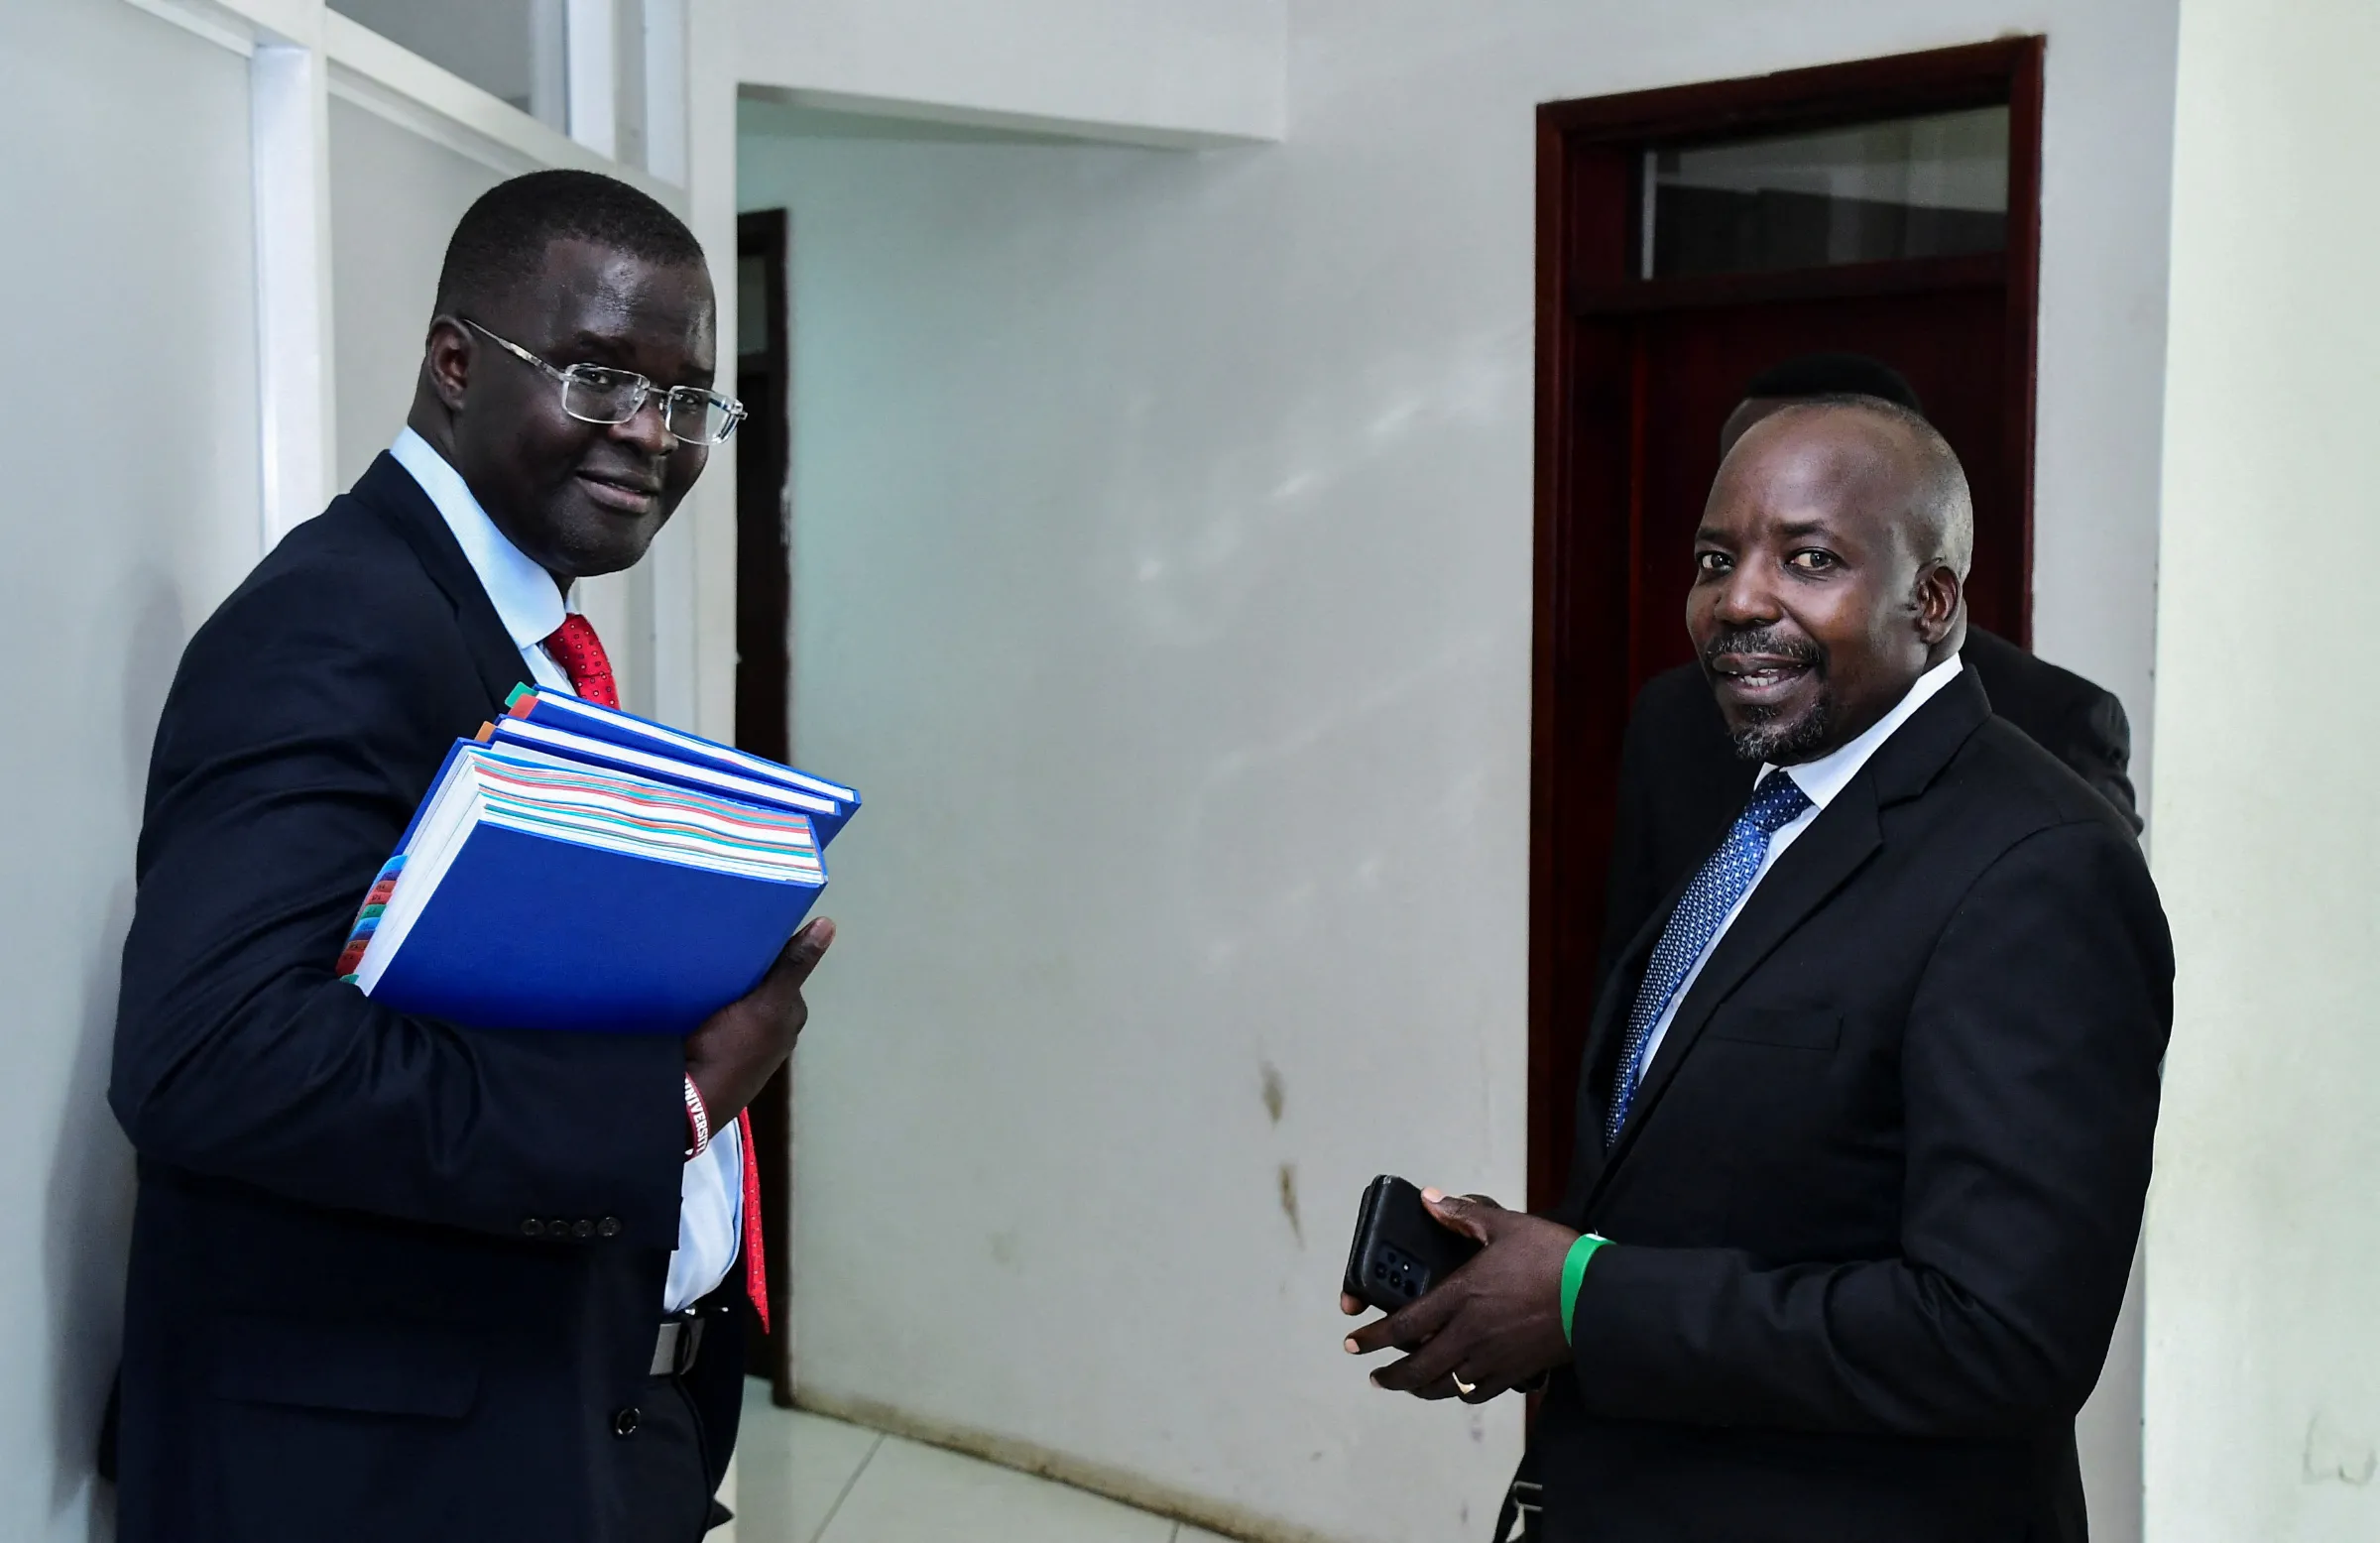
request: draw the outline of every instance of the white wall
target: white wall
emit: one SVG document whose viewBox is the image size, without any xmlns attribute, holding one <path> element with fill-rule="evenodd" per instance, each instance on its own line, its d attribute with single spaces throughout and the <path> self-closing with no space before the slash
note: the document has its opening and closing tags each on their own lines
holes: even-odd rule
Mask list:
<svg viewBox="0 0 2380 1543">
<path fill-rule="evenodd" d="M 2343 1543 L 2380 1536 L 2380 1343 L 2371 1315 L 2380 1267 L 2380 1068 L 2372 888 L 2380 847 L 2369 784 L 2374 730 L 2354 683 L 2369 630 L 2355 596 L 2380 551 L 2372 505 L 2369 413 L 2380 326 L 2371 281 L 2380 220 L 2367 170 L 2380 151 L 2380 110 L 2369 81 L 2380 53 L 2380 13 L 2358 0 L 2304 0 L 2280 13 L 2250 0 L 2185 0 L 2181 35 L 2159 700 L 2156 867 L 2176 931 L 2182 976 L 2149 1236 L 2148 1517 L 2155 1543 Z"/>
<path fill-rule="evenodd" d="M 1484 1529 L 1519 1441 L 1518 1409 L 1422 1408 L 1369 1390 L 1339 1349 L 1334 1290 L 1358 1190 L 1379 1168 L 1518 1199 L 1523 1190 L 1535 103 L 2042 30 L 2050 32 L 2037 587 L 2042 648 L 2122 693 L 2149 748 L 2172 0 L 1944 0 L 1924 7 L 1601 0 L 1305 0 L 1291 14 L 1288 141 L 1277 148 L 1205 154 L 892 139 L 748 104 L 742 200 L 793 210 L 796 754 L 867 791 L 870 806 L 838 844 L 830 909 L 846 928 L 818 982 L 796 1081 L 796 1356 L 806 1396 L 1280 1535 L 1434 1541 Z M 2136 1536 L 2136 1392 L 2122 1353 L 2086 1439 L 2098 1537 Z"/>
<path fill-rule="evenodd" d="M 561 118 L 558 84 L 562 72 L 560 7 L 554 0 L 333 0 L 331 8 L 358 21 L 392 41 L 459 74 L 515 106 L 557 123 Z M 541 9 L 547 13 L 547 25 L 540 29 L 534 15 Z"/>
<path fill-rule="evenodd" d="M 402 428 L 415 396 L 440 262 L 453 227 L 472 200 L 502 179 L 502 174 L 345 100 L 333 99 L 329 105 L 336 406 L 338 416 L 337 485 L 352 484 Z"/>
<path fill-rule="evenodd" d="M 90 1479 L 100 1412 L 116 1364 L 131 1156 L 104 1104 L 120 945 L 133 900 L 133 851 L 154 724 L 186 637 L 256 560 L 277 498 L 309 517 L 335 437 L 343 484 L 402 423 L 443 241 L 464 201 L 498 175 L 340 101 L 324 179 L 321 103 L 327 75 L 441 137 L 510 165 L 604 163 L 354 29 L 326 28 L 319 0 L 48 0 L 0 7 L 0 87 L 18 131 L 0 158 L 1 285 L 14 297 L 23 463 L 0 507 L 10 557 L 0 568 L 0 656 L 12 661 L 0 703 L 15 731 L 0 740 L 0 1159 L 14 1186 L 0 1236 L 0 1537 L 91 1540 L 109 1535 L 110 1496 Z M 632 701 L 659 699 L 683 719 L 727 693 L 696 678 L 733 674 L 695 646 L 689 572 L 665 596 L 619 579 L 592 586 L 587 605 L 612 644 Z M 689 32 L 715 73 L 704 153 L 689 191 L 717 251 L 732 163 L 733 78 L 716 75 L 734 22 L 726 0 L 690 0 Z M 335 255 L 340 421 L 331 433 L 314 345 L 324 329 L 310 305 Z M 259 324 L 276 335 L 271 377 L 260 385 Z M 650 679 L 654 640 L 668 641 L 668 679 Z M 269 442 L 276 473 L 301 496 L 275 494 L 262 474 Z M 260 267 L 275 318 L 259 318 Z"/>
<path fill-rule="evenodd" d="M 133 900 L 133 849 L 154 723 L 185 638 L 256 557 L 261 530 L 247 63 L 238 56 L 114 0 L 64 0 L 57 5 L 0 7 L 0 88 L 17 128 L 0 170 L 10 239 L 0 245 L 0 293 L 9 294 L 19 454 L 0 512 L 9 554 L 0 567 L 0 658 L 7 658 L 0 743 L 0 1172 L 8 1175 L 0 1250 L 0 1537 L 81 1540 L 106 1529 L 90 1476 L 100 1412 L 114 1370 L 132 1184 L 129 1150 L 104 1104 L 121 943 Z"/>
<path fill-rule="evenodd" d="M 1054 129 L 1163 143 L 1210 143 L 1278 139 L 1283 131 L 1288 0 L 1008 0 L 996 5 L 955 5 L 946 0 L 735 0 L 739 14 L 739 80 L 799 97 L 810 105 Z"/>
<path fill-rule="evenodd" d="M 735 681 L 736 456 L 732 443 L 727 453 L 711 456 L 701 481 L 657 539 L 632 584 L 649 618 L 654 680 L 651 711 L 720 740 L 733 738 Z M 722 349 L 737 311 L 737 184 L 736 170 L 740 0 L 685 0 L 686 149 L 690 172 L 685 212 L 688 224 L 706 251 L 722 319 Z"/>
</svg>

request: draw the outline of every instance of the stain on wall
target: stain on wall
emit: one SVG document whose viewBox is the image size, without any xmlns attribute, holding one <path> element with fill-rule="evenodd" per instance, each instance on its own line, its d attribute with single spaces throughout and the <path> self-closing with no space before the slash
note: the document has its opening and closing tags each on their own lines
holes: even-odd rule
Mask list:
<svg viewBox="0 0 2380 1543">
<path fill-rule="evenodd" d="M 2337 1482 L 2356 1487 L 2368 1486 L 2380 1472 L 2380 1446 L 2369 1435 L 2345 1429 L 2325 1411 L 2318 1411 L 2309 1421 L 2305 1445 L 2303 1476 L 2307 1484 Z"/>
</svg>

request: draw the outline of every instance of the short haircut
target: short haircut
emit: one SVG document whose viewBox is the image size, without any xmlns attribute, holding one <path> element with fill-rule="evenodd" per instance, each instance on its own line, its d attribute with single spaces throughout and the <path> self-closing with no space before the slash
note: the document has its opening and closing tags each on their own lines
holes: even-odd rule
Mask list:
<svg viewBox="0 0 2380 1543">
<path fill-rule="evenodd" d="M 1852 396 L 1870 398 L 1893 404 L 1922 418 L 1924 410 L 1917 393 L 1905 377 L 1885 363 L 1866 355 L 1844 352 L 1822 352 L 1797 356 L 1765 369 L 1746 383 L 1740 395 L 1744 399 L 1804 399 Z"/>
<path fill-rule="evenodd" d="M 704 265 L 705 254 L 688 227 L 658 201 L 617 178 L 581 170 L 544 170 L 507 179 L 485 192 L 463 214 L 448 243 L 437 287 L 434 309 L 441 314 L 467 315 L 537 277 L 548 247 L 556 239 L 581 239 L 665 266 Z"/>
<path fill-rule="evenodd" d="M 1952 567 L 1963 581 L 1970 571 L 1973 542 L 1972 495 L 1958 455 L 1940 431 L 1916 410 L 1893 401 L 1861 393 L 1837 393 L 1797 399 L 1777 415 L 1827 410 L 1853 410 L 1887 420 L 1905 432 L 1916 448 L 1917 470 L 1911 513 L 1924 522 L 1930 551 L 1920 551 L 1921 562 L 1939 560 Z"/>
</svg>

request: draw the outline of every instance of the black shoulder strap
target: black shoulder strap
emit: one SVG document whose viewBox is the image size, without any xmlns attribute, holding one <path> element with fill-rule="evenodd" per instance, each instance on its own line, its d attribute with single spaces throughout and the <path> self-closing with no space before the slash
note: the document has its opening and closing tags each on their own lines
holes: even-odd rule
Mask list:
<svg viewBox="0 0 2380 1543">
<path fill-rule="evenodd" d="M 1538 1478 L 1537 1454 L 1533 1443 L 1524 1453 L 1510 1483 L 1500 1509 L 1491 1543 L 1535 1543 L 1542 1536 L 1538 1524 L 1541 1508 L 1542 1484 Z"/>
</svg>

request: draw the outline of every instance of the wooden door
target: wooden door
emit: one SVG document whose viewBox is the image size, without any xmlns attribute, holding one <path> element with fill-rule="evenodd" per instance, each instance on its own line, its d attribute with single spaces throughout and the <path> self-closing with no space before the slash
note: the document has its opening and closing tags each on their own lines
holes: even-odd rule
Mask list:
<svg viewBox="0 0 2380 1543">
<path fill-rule="evenodd" d="M 1530 1202 L 1541 1207 L 1561 1197 L 1573 1146 L 1577 1072 L 1595 996 L 1621 739 L 1634 693 L 1652 675 L 1692 656 L 1683 622 L 1694 533 L 1719 462 L 1719 430 L 1753 374 L 1796 355 L 1829 350 L 1872 354 L 1905 374 L 1965 466 L 1975 496 L 1978 539 L 1969 593 L 1972 620 L 2021 644 L 2029 639 L 2030 505 L 2041 40 L 2028 39 L 1763 77 L 1545 106 L 1540 111 L 1537 589 L 1532 810 Z M 1786 263 L 1665 273 L 1656 257 L 1658 203 L 1647 194 L 1664 147 L 1755 146 L 2004 109 L 2005 224 L 1953 231 L 1952 243 L 1989 248 L 1835 262 Z"/>
<path fill-rule="evenodd" d="M 778 209 L 740 214 L 735 393 L 750 411 L 731 443 L 737 458 L 736 708 L 735 744 L 780 763 L 790 759 L 789 547 L 786 499 L 789 464 L 789 385 L 785 210 Z M 771 1379 L 778 1404 L 790 1407 L 790 1071 L 789 1064 L 773 1077 L 751 1105 L 755 1162 L 760 1180 L 774 1333 L 748 1341 L 748 1372 Z"/>
<path fill-rule="evenodd" d="M 1911 381 L 1927 412 L 1968 468 L 1980 524 L 1968 598 L 1974 622 L 2021 642 L 2025 633 L 2025 561 L 2021 507 L 2000 448 L 2007 412 L 2001 347 L 2005 299 L 1995 274 L 1944 275 L 1941 287 L 1910 294 L 1795 300 L 1742 299 L 1601 321 L 1617 346 L 1641 357 L 1641 393 L 1631 407 L 1644 441 L 1637 528 L 1633 535 L 1629 694 L 1653 674 L 1691 657 L 1683 621 L 1695 533 L 1718 468 L 1721 426 L 1738 402 L 1743 384 L 1764 367 L 1801 354 L 1837 349 L 1888 361 Z"/>
</svg>

